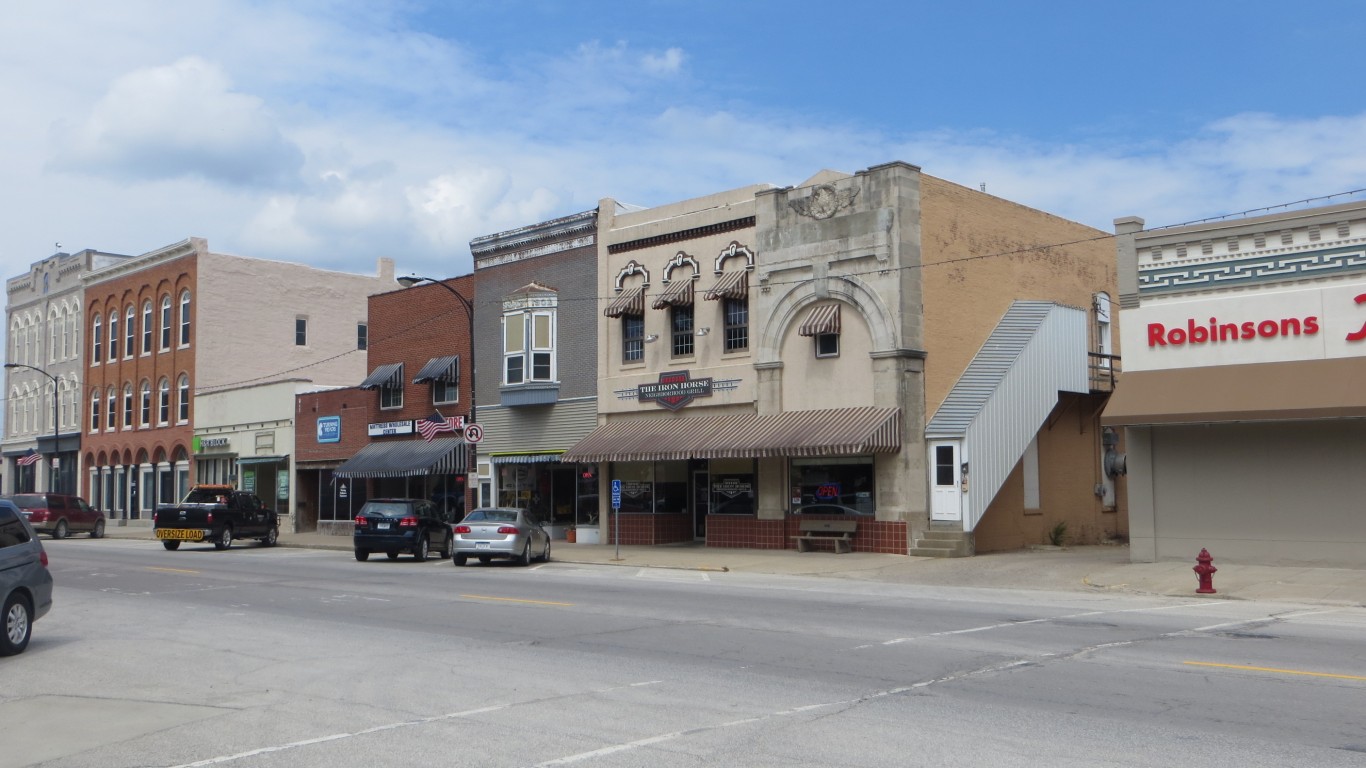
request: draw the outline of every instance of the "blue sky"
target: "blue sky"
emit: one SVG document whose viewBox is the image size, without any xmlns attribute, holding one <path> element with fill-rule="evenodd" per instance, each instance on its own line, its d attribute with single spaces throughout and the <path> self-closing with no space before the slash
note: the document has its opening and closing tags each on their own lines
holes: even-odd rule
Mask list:
<svg viewBox="0 0 1366 768">
<path fill-rule="evenodd" d="M 825 167 L 850 172 L 892 160 L 1108 231 L 1115 217 L 1135 214 L 1158 226 L 1366 188 L 1366 91 L 1359 86 L 1366 5 L 1355 0 L 1152 2 L 712 2 L 399 2 L 332 0 L 284 3 L 218 0 L 100 4 L 62 0 L 10 0 L 0 26 L 0 179 L 0 256 L 8 278 L 57 249 L 139 254 L 197 235 L 218 251 L 370 274 L 379 256 L 394 257 L 399 272 L 450 276 L 470 272 L 469 239 L 594 207 L 603 196 L 646 207 L 753 183 L 797 184 Z"/>
</svg>

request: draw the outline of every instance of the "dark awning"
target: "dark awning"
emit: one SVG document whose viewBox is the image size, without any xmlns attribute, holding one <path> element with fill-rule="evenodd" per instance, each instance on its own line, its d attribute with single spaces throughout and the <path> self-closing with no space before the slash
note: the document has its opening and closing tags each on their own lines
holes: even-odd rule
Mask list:
<svg viewBox="0 0 1366 768">
<path fill-rule="evenodd" d="M 278 464 L 287 460 L 288 456 L 278 455 L 271 455 L 267 456 L 252 456 L 238 457 L 236 462 L 240 465 L 259 464 Z"/>
<path fill-rule="evenodd" d="M 371 389 L 400 386 L 399 378 L 401 377 L 403 365 L 402 363 L 379 365 L 358 387 L 362 389 Z"/>
<path fill-rule="evenodd" d="M 1366 357 L 1123 372 L 1100 419 L 1103 425 L 1148 425 L 1300 420 L 1366 417 Z"/>
<path fill-rule="evenodd" d="M 422 440 L 410 440 L 379 442 L 369 444 L 335 470 L 335 476 L 345 478 L 390 478 L 463 473 L 467 471 L 465 458 L 467 443 L 461 438 L 438 438 L 429 442 Z"/>
<path fill-rule="evenodd" d="M 604 316 L 616 318 L 624 314 L 637 315 L 644 315 L 644 286 L 637 287 L 623 291 L 612 301 L 604 311 Z"/>
<path fill-rule="evenodd" d="M 747 298 L 748 293 L 747 270 L 738 270 L 723 273 L 712 287 L 705 292 L 704 299 L 709 300 L 718 300 L 722 298 L 740 299 Z"/>
<path fill-rule="evenodd" d="M 454 355 L 432 358 L 419 372 L 412 383 L 417 384 L 430 381 L 439 381 L 451 383 L 458 383 L 459 375 L 459 355 Z"/>
<path fill-rule="evenodd" d="M 792 411 L 769 415 L 750 414 L 692 418 L 635 418 L 599 426 L 560 457 L 563 462 L 678 460 L 693 458 L 745 458 L 850 455 L 899 452 L 901 445 L 901 425 L 899 408 L 859 408 Z"/>
<path fill-rule="evenodd" d="M 692 306 L 694 302 L 693 279 L 687 278 L 672 283 L 656 297 L 652 304 L 652 308 L 658 310 L 673 306 Z"/>
<path fill-rule="evenodd" d="M 559 462 L 565 450 L 552 450 L 551 451 L 494 453 L 489 456 L 492 464 L 515 464 L 548 463 Z"/>
<path fill-rule="evenodd" d="M 808 315 L 806 320 L 802 323 L 798 331 L 800 336 L 816 336 L 826 334 L 840 334 L 840 304 L 828 304 L 815 307 Z"/>
</svg>

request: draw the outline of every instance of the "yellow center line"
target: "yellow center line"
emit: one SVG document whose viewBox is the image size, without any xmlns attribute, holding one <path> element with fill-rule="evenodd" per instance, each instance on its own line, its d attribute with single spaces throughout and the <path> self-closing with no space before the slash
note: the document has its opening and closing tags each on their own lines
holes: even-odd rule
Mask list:
<svg viewBox="0 0 1366 768">
<path fill-rule="evenodd" d="M 192 570 L 158 567 L 147 567 L 149 570 L 167 572 L 194 574 L 199 574 L 200 572 L 196 570 Z"/>
<path fill-rule="evenodd" d="M 1221 668 L 1249 671 L 1265 672 L 1294 675 L 1329 678 L 1366 681 L 1366 676 L 1361 676 L 1276 668 L 1190 661 L 1183 661 L 1185 665 Z"/>
<path fill-rule="evenodd" d="M 573 603 L 569 603 L 546 601 L 510 598 L 465 594 L 461 594 L 460 597 L 464 598 L 481 600 L 500 601 L 544 605 L 563 606 L 573 606 Z"/>
</svg>

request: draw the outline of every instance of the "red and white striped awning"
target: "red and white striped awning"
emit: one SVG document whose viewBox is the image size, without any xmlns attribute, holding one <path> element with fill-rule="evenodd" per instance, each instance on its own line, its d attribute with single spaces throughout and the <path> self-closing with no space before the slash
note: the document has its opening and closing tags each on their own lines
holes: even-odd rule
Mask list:
<svg viewBox="0 0 1366 768">
<path fill-rule="evenodd" d="M 840 305 L 836 303 L 817 306 L 808 314 L 807 318 L 801 325 L 798 332 L 800 336 L 815 336 L 827 334 L 840 334 Z"/>
<path fill-rule="evenodd" d="M 686 278 L 672 283 L 656 297 L 652 304 L 652 308 L 658 310 L 667 308 L 671 306 L 692 306 L 694 302 L 694 294 L 693 279 Z"/>
<path fill-rule="evenodd" d="M 617 318 L 625 314 L 644 315 L 644 286 L 638 286 L 623 291 L 612 301 L 604 311 L 604 315 L 608 317 Z"/>
<path fill-rule="evenodd" d="M 736 270 L 722 274 L 712 288 L 708 289 L 703 297 L 707 300 L 718 300 L 723 298 L 740 299 L 747 298 L 748 292 L 748 270 Z"/>
</svg>

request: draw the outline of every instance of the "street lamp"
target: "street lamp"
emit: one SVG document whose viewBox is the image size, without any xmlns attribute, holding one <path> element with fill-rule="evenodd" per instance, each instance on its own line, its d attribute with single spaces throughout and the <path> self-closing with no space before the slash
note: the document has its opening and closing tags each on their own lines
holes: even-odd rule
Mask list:
<svg viewBox="0 0 1366 768">
<path fill-rule="evenodd" d="M 59 425 L 58 421 L 59 397 L 59 382 L 57 377 L 40 368 L 25 364 L 11 363 L 4 363 L 4 368 L 9 369 L 23 368 L 35 371 L 45 376 L 51 380 L 53 387 L 53 447 L 52 458 L 57 459 L 59 440 Z M 57 492 L 56 481 L 58 469 L 50 464 L 49 492 Z"/>
<path fill-rule="evenodd" d="M 446 283 L 435 279 L 413 275 L 397 278 L 397 282 L 405 288 L 409 288 L 421 284 L 428 283 L 440 286 L 449 292 L 457 299 L 467 315 L 469 332 L 468 337 L 470 349 L 470 363 L 469 367 L 470 389 L 470 423 L 476 422 L 476 385 L 474 351 L 474 309 L 471 301 L 455 289 Z"/>
</svg>

